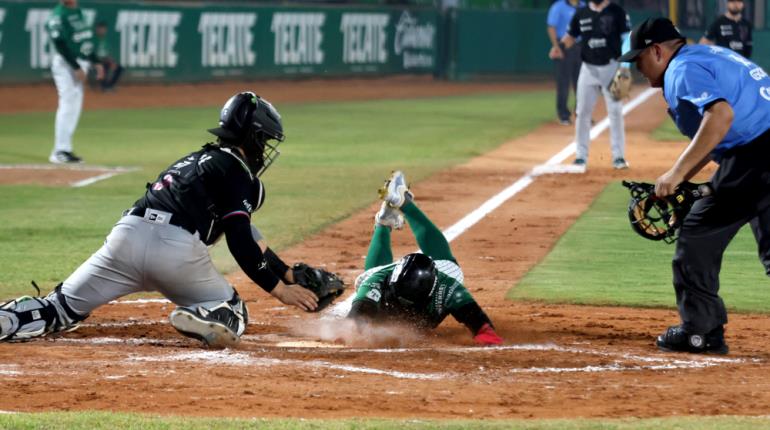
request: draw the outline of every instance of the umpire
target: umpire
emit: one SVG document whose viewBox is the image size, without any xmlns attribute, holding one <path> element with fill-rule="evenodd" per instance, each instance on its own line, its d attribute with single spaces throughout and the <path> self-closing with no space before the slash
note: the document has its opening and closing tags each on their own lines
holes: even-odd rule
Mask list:
<svg viewBox="0 0 770 430">
<path fill-rule="evenodd" d="M 723 325 L 728 322 L 725 306 L 718 294 L 722 256 L 727 246 L 741 227 L 756 216 L 764 235 L 770 234 L 770 79 L 765 71 L 750 61 L 725 48 L 688 44 L 669 19 L 651 18 L 634 27 L 631 37 L 631 50 L 621 57 L 620 61 L 635 61 L 639 70 L 648 80 L 652 87 L 661 87 L 669 107 L 669 112 L 681 132 L 692 140 L 670 170 L 657 179 L 655 189 L 657 196 L 670 196 L 682 182 L 690 179 L 712 159 L 720 165 L 711 180 L 714 194 L 697 201 L 683 222 L 673 261 L 673 278 L 681 324 L 669 328 L 657 338 L 656 346 L 665 351 L 727 353 Z"/>
<path fill-rule="evenodd" d="M 554 61 L 556 82 L 556 106 L 559 123 L 566 126 L 571 124 L 571 113 L 568 107 L 568 98 L 571 86 L 577 91 L 577 83 L 581 65 L 580 44 L 575 44 L 568 48 L 560 41 L 567 32 L 570 22 L 578 8 L 585 7 L 585 2 L 578 0 L 557 0 L 550 6 L 547 17 L 547 32 L 551 45 L 548 57 Z"/>
</svg>

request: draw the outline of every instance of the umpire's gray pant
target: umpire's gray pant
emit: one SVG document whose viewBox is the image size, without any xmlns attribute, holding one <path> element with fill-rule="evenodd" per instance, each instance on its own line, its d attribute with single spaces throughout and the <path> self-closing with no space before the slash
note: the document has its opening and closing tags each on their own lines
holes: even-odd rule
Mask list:
<svg viewBox="0 0 770 430">
<path fill-rule="evenodd" d="M 103 246 L 64 281 L 61 292 L 67 297 L 67 304 L 77 313 L 85 315 L 100 306 L 125 295 L 143 291 L 158 291 L 178 306 L 193 308 L 199 306 L 210 308 L 233 298 L 234 290 L 213 265 L 207 248 L 198 237 L 179 227 L 135 216 L 129 215 L 120 219 L 108 236 Z M 163 220 L 170 220 L 170 215 Z"/>
<path fill-rule="evenodd" d="M 576 128 L 576 141 L 577 145 L 576 158 L 587 160 L 589 151 L 592 114 L 600 92 L 604 97 L 610 124 L 610 140 L 613 159 L 625 158 L 625 142 L 622 102 L 614 100 L 608 88 L 619 66 L 618 62 L 612 60 L 609 64 L 600 66 L 583 63 L 581 67 L 577 85 Z"/>
</svg>

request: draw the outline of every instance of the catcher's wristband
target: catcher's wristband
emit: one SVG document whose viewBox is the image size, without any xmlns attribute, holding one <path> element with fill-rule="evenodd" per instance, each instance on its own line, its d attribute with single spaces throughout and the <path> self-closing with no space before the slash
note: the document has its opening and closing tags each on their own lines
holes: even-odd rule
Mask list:
<svg viewBox="0 0 770 430">
<path fill-rule="evenodd" d="M 278 277 L 285 284 L 289 285 L 294 282 L 290 282 L 286 276 L 287 271 L 289 270 L 289 266 L 287 265 L 268 247 L 264 253 L 264 257 L 268 267 L 270 271 Z"/>
</svg>

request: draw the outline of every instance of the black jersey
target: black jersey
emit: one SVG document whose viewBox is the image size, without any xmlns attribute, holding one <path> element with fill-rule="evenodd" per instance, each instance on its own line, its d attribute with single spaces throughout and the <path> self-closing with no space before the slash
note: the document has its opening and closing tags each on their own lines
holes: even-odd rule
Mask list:
<svg viewBox="0 0 770 430">
<path fill-rule="evenodd" d="M 738 53 L 747 58 L 751 58 L 753 45 L 752 38 L 752 24 L 743 18 L 738 21 L 733 20 L 724 15 L 722 15 L 713 22 L 708 28 L 704 35 L 704 37 L 719 46 L 728 48 Z"/>
<path fill-rule="evenodd" d="M 249 216 L 261 204 L 264 194 L 260 181 L 254 179 L 247 166 L 242 159 L 228 148 L 223 148 L 209 144 L 199 151 L 190 154 L 180 159 L 159 174 L 158 178 L 154 183 L 148 184 L 146 194 L 135 203 L 135 208 L 150 208 L 170 212 L 176 221 L 191 227 L 198 232 L 202 241 L 208 245 L 214 243 L 222 234 L 221 221 L 233 216 Z"/>
<path fill-rule="evenodd" d="M 611 3 L 599 12 L 594 11 L 588 7 L 584 7 L 577 10 L 569 25 L 568 34 L 575 39 L 580 38 L 581 50 L 581 57 L 583 62 L 594 65 L 606 65 L 612 60 L 618 58 L 621 54 L 622 41 L 621 35 L 630 31 L 630 21 L 629 17 L 623 8 L 613 3 Z"/>
</svg>

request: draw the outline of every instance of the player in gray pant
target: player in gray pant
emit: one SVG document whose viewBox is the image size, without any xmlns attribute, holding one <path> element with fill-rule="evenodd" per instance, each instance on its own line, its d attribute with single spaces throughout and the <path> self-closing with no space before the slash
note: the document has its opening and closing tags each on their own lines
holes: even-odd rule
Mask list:
<svg viewBox="0 0 770 430">
<path fill-rule="evenodd" d="M 215 347 L 232 346 L 238 342 L 248 323 L 247 307 L 236 291 L 213 266 L 207 248 L 224 235 L 230 252 L 246 275 L 259 286 L 282 302 L 309 311 L 316 309 L 318 299 L 313 292 L 294 284 L 294 272 L 266 244 L 258 230 L 250 224 L 251 214 L 260 208 L 264 200 L 264 187 L 259 177 L 278 155 L 276 146 L 284 137 L 280 116 L 270 103 L 250 92 L 242 92 L 231 97 L 221 110 L 219 128 L 208 130 L 218 137 L 216 144 L 206 144 L 202 149 L 184 156 L 165 169 L 115 225 L 101 248 L 46 297 L 22 297 L 0 305 L 0 341 L 18 341 L 74 329 L 96 308 L 125 295 L 143 291 L 158 291 L 178 307 L 169 316 L 171 325 L 183 334 L 201 340 L 207 345 Z"/>
<path fill-rule="evenodd" d="M 624 168 L 625 152 L 625 144 L 624 121 L 622 111 L 622 102 L 613 98 L 608 88 L 618 69 L 618 61 L 612 60 L 606 65 L 594 65 L 586 63 L 582 64 L 577 84 L 576 123 L 576 160 L 582 160 L 587 162 L 590 144 L 590 135 L 592 114 L 600 93 L 604 98 L 610 125 L 610 140 L 612 156 L 615 162 L 613 167 Z"/>
<path fill-rule="evenodd" d="M 609 86 L 618 70 L 619 64 L 616 59 L 620 57 L 623 40 L 630 30 L 629 17 L 621 7 L 607 0 L 591 0 L 587 7 L 579 9 L 573 17 L 568 30 L 562 41 L 568 48 L 577 43 L 581 43 L 581 56 L 583 61 L 578 80 L 576 94 L 577 99 L 576 114 L 576 139 L 577 147 L 575 165 L 585 166 L 588 159 L 592 114 L 600 92 L 604 97 L 610 124 L 610 137 L 614 169 L 624 169 L 628 167 L 625 157 L 625 136 L 621 101 L 614 99 L 609 90 Z"/>
</svg>

